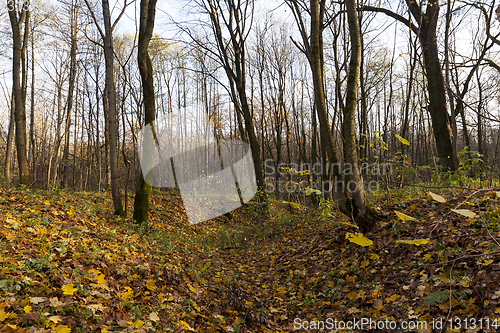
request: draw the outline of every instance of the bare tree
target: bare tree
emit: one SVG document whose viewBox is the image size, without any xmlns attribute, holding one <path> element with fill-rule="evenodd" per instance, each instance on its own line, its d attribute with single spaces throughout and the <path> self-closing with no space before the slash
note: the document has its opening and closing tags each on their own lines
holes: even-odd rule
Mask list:
<svg viewBox="0 0 500 333">
<path fill-rule="evenodd" d="M 453 143 L 453 135 L 447 108 L 445 83 L 439 58 L 437 39 L 437 31 L 440 7 L 438 1 L 428 1 L 425 13 L 422 9 L 424 5 L 418 1 L 412 0 L 405 0 L 406 5 L 415 21 L 416 26 L 411 20 L 407 19 L 396 13 L 384 8 L 368 6 L 364 6 L 361 10 L 378 12 L 382 12 L 406 25 L 418 36 L 422 50 L 426 76 L 427 80 L 427 90 L 429 98 L 429 102 L 428 109 L 431 116 L 432 126 L 439 158 L 442 165 L 448 169 L 454 171 L 458 169 L 458 155 Z"/>
<path fill-rule="evenodd" d="M 149 45 L 153 32 L 155 18 L 156 4 L 157 0 L 141 0 L 140 15 L 139 40 L 138 49 L 138 64 L 142 82 L 144 109 L 144 124 L 154 127 L 155 113 L 155 97 L 153 71 L 151 60 L 148 50 Z M 151 193 L 151 186 L 145 182 L 143 173 L 141 169 L 138 184 L 136 190 L 134 206 L 134 213 L 133 218 L 138 223 L 146 223 L 148 218 L 149 200 Z"/>
<path fill-rule="evenodd" d="M 111 24 L 111 20 L 109 4 L 109 0 L 102 0 L 102 6 L 105 31 L 103 32 L 100 26 L 92 8 L 88 0 L 85 1 L 90 11 L 95 24 L 104 42 L 104 47 L 106 75 L 106 90 L 108 94 L 107 99 L 108 111 L 109 153 L 111 177 L 111 187 L 115 215 L 124 215 L 123 207 L 120 196 L 120 191 L 118 161 L 118 129 L 116 99 L 116 89 L 114 79 L 114 62 L 113 39 L 113 31 L 117 23 L 124 13 L 128 5 L 127 0 L 125 0 L 122 10 L 113 24 Z"/>
<path fill-rule="evenodd" d="M 22 38 L 21 31 L 22 24 L 24 23 L 27 31 L 29 19 L 29 11 L 27 7 L 29 6 L 29 1 L 23 1 L 20 5 L 21 8 L 18 11 L 18 5 L 16 0 L 10 0 L 8 3 L 8 11 L 12 29 L 13 47 L 13 70 L 12 74 L 13 80 L 13 103 L 15 123 L 15 139 L 17 152 L 20 184 L 29 185 L 29 172 L 26 147 L 27 146 L 25 102 L 25 90 L 23 91 L 21 79 L 20 72 L 22 69 L 25 74 L 25 68 L 21 68 L 21 61 L 26 48 L 26 42 L 27 38 Z"/>
</svg>

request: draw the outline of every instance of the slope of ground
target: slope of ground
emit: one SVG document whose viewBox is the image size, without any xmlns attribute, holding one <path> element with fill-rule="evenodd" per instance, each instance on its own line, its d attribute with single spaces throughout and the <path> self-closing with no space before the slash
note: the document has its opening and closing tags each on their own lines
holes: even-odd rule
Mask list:
<svg viewBox="0 0 500 333">
<path fill-rule="evenodd" d="M 448 201 L 440 203 L 425 193 L 406 190 L 380 204 L 382 219 L 368 236 L 372 243 L 346 236 L 357 231 L 347 220 L 325 204 L 319 211 L 272 200 L 265 215 L 263 206 L 256 203 L 241 208 L 228 216 L 194 226 L 188 224 L 177 192 L 158 192 L 154 196 L 150 228 L 137 227 L 130 220 L 111 216 L 110 195 L 95 193 L 46 192 L 26 189 L 0 190 L 0 332 L 23 332 L 290 332 L 297 328 L 313 331 L 325 325 L 325 331 L 402 331 L 438 332 L 441 321 L 444 331 L 495 332 L 500 313 L 499 200 L 497 192 L 484 191 L 470 197 L 465 193 L 447 191 L 440 193 Z M 342 326 L 371 319 L 373 325 L 342 330 Z M 467 209 L 478 214 L 473 219 L 454 212 L 450 208 Z M 394 330 L 379 327 L 382 323 L 396 325 Z M 394 211 L 405 214 L 398 218 Z"/>
</svg>

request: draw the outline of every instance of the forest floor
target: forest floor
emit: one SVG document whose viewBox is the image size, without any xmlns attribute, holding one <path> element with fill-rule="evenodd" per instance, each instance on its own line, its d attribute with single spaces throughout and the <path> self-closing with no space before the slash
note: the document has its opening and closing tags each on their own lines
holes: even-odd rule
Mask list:
<svg viewBox="0 0 500 333">
<path fill-rule="evenodd" d="M 262 214 L 262 205 L 253 202 L 225 217 L 191 226 L 187 221 L 180 197 L 174 192 L 157 192 L 153 197 L 150 226 L 146 228 L 134 225 L 131 220 L 113 216 L 110 193 L 91 193 L 49 192 L 25 189 L 1 189 L 0 194 L 0 332 L 272 332 L 317 331 L 324 326 L 324 331 L 379 332 L 495 332 L 500 318 L 500 200 L 498 192 L 484 191 L 470 197 L 471 191 L 436 190 L 443 198 L 434 199 L 424 190 L 404 189 L 369 198 L 382 217 L 372 232 L 361 237 L 347 218 L 325 206 L 315 210 L 271 199 L 266 216 Z M 478 216 L 466 217 L 472 211 Z M 453 212 L 452 208 L 468 209 Z"/>
</svg>

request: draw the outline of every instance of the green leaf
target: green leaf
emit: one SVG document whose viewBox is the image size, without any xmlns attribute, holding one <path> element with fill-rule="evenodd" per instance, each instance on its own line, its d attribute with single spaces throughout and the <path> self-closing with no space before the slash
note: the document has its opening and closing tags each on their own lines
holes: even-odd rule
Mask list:
<svg viewBox="0 0 500 333">
<path fill-rule="evenodd" d="M 409 141 L 403 138 L 397 134 L 395 134 L 395 136 L 402 144 L 406 145 L 410 145 Z"/>
<path fill-rule="evenodd" d="M 350 240 L 349 241 L 362 246 L 371 246 L 373 243 L 373 241 L 365 237 L 364 237 L 362 233 L 346 233 L 346 239 Z"/>
</svg>

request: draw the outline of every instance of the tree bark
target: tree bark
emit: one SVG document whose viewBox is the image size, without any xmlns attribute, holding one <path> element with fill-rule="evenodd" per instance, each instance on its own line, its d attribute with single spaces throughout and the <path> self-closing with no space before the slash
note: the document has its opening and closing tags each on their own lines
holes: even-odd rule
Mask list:
<svg viewBox="0 0 500 333">
<path fill-rule="evenodd" d="M 29 172 L 27 160 L 26 143 L 27 136 L 26 133 L 26 122 L 25 105 L 23 101 L 23 93 L 21 85 L 21 79 L 20 75 L 21 67 L 21 56 L 23 49 L 21 35 L 21 26 L 23 22 L 27 25 L 27 11 L 25 11 L 25 4 L 24 2 L 18 19 L 15 0 L 12 0 L 12 6 L 8 9 L 13 35 L 13 69 L 12 73 L 13 81 L 14 110 L 15 128 L 15 139 L 19 171 L 19 183 L 25 185 L 29 185 Z"/>
<path fill-rule="evenodd" d="M 144 120 L 144 125 L 150 125 L 153 129 L 153 133 L 155 133 L 154 127 L 155 113 L 155 97 L 152 65 L 148 50 L 149 43 L 152 37 L 154 25 L 156 4 L 157 0 L 141 0 L 140 15 L 139 41 L 138 48 L 138 65 L 142 82 L 143 93 L 144 111 L 145 115 Z M 148 219 L 149 202 L 152 190 L 151 186 L 145 182 L 143 173 L 141 169 L 138 184 L 136 190 L 134 205 L 134 212 L 133 217 L 136 223 L 147 223 Z"/>
<path fill-rule="evenodd" d="M 116 91 L 114 79 L 114 55 L 113 48 L 112 29 L 110 15 L 109 4 L 109 0 L 102 0 L 102 6 L 105 30 L 104 43 L 104 49 L 106 69 L 106 88 L 108 92 L 109 126 L 110 161 L 111 181 L 111 188 L 114 207 L 114 214 L 119 215 L 123 215 L 123 208 L 120 196 L 119 174 L 118 161 L 118 136 L 117 119 L 116 96 Z"/>
<path fill-rule="evenodd" d="M 311 29 L 310 44 L 308 48 L 306 45 L 306 50 L 309 49 L 309 54 L 308 58 L 310 63 L 313 80 L 314 92 L 314 100 L 319 123 L 320 137 L 321 144 L 326 153 L 329 163 L 333 163 L 333 175 L 334 183 L 333 190 L 335 194 L 335 199 L 339 205 L 340 210 L 349 216 L 350 211 L 347 203 L 347 199 L 342 185 L 339 189 L 338 184 L 342 181 L 340 169 L 338 167 L 336 151 L 326 109 L 326 105 L 324 87 L 322 59 L 323 55 L 322 28 L 323 21 L 318 0 L 310 0 L 311 19 Z M 324 8 L 325 0 L 321 0 L 321 8 Z M 328 169 L 328 163 L 324 162 Z"/>
<path fill-rule="evenodd" d="M 360 76 L 361 52 L 361 38 L 356 9 L 355 0 L 345 0 L 351 46 L 351 57 L 349 63 L 349 68 L 346 89 L 346 100 L 343 115 L 342 133 L 344 144 L 344 156 L 345 162 L 351 166 L 351 172 L 347 174 L 345 180 L 348 192 L 352 197 L 349 208 L 354 219 L 361 228 L 365 230 L 369 230 L 373 227 L 374 223 L 373 219 L 366 218 L 367 212 L 367 206 L 362 177 L 359 169 L 356 139 L 356 133 L 355 118 L 357 102 L 358 88 L 358 84 Z"/>
<path fill-rule="evenodd" d="M 427 87 L 429 99 L 429 104 L 428 109 L 431 116 L 431 122 L 435 139 L 440 164 L 449 170 L 454 171 L 458 170 L 458 155 L 453 143 L 453 135 L 447 108 L 446 97 L 446 92 L 443 75 L 440 64 L 436 33 L 438 24 L 439 14 L 439 5 L 437 1 L 428 1 L 425 14 L 422 10 L 421 4 L 414 0 L 405 0 L 408 8 L 418 25 L 414 25 L 411 21 L 387 9 L 378 7 L 364 6 L 362 10 L 386 13 L 385 14 L 394 18 L 409 27 L 411 31 L 418 35 L 419 40 L 422 50 L 427 81 Z"/>
<path fill-rule="evenodd" d="M 11 101 L 10 110 L 11 108 L 9 126 L 6 144 L 7 145 L 6 149 L 5 164 L 5 175 L 7 183 L 10 184 L 11 178 L 11 162 L 13 150 L 12 142 L 13 140 L 15 124 L 15 105 L 14 96 L 12 93 L 11 97 Z"/>
<path fill-rule="evenodd" d="M 72 3 L 70 12 L 71 18 L 70 22 L 71 28 L 70 40 L 71 45 L 70 54 L 70 64 L 69 83 L 66 107 L 65 141 L 65 145 L 62 164 L 63 171 L 62 172 L 62 187 L 65 188 L 68 186 L 69 170 L 69 143 L 71 120 L 71 115 L 73 104 L 73 97 L 76 78 L 76 64 L 77 42 L 78 9 L 79 8 Z"/>
</svg>

